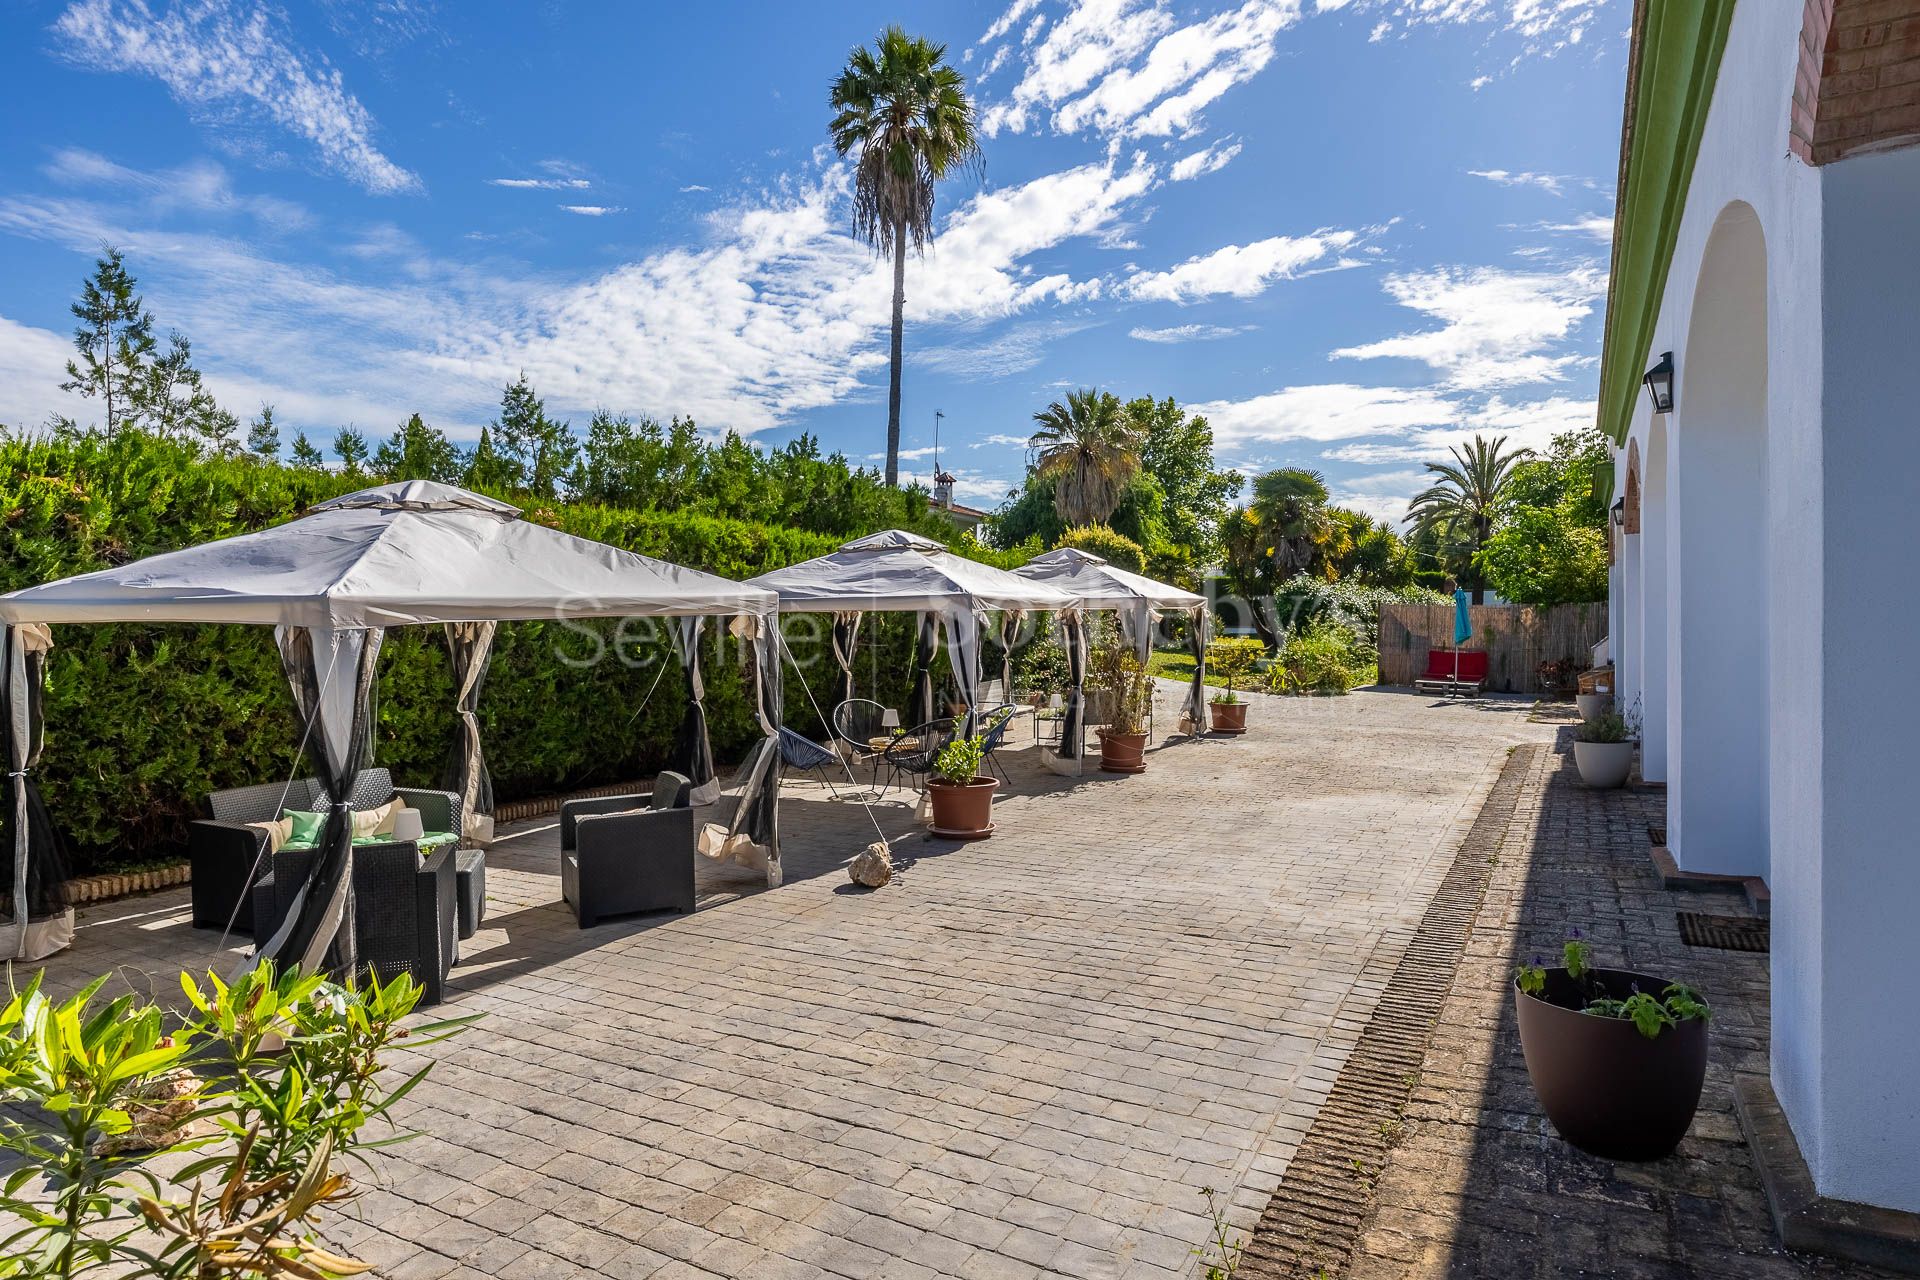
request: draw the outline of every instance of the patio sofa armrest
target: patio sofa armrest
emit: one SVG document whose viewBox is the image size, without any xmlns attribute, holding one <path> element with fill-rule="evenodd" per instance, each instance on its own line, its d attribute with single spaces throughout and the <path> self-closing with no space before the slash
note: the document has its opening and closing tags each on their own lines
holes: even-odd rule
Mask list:
<svg viewBox="0 0 1920 1280">
<path fill-rule="evenodd" d="M 464 816 L 461 797 L 452 792 L 432 789 L 396 788 L 395 794 L 407 806 L 420 812 L 424 829 L 428 832 L 445 832 L 464 837 L 462 820 Z"/>
<path fill-rule="evenodd" d="M 578 819 L 584 816 L 612 814 L 646 806 L 651 802 L 652 792 L 568 800 L 561 805 L 561 848 L 569 849 L 575 848 Z"/>
<path fill-rule="evenodd" d="M 385 979 L 407 972 L 423 987 L 422 1004 L 438 1004 L 444 997 L 444 981 L 454 960 L 456 940 L 456 883 L 455 846 L 447 843 L 430 850 L 423 860 L 415 842 L 392 842 L 354 847 L 355 919 L 361 963 Z"/>
<path fill-rule="evenodd" d="M 270 870 L 265 832 L 248 824 L 204 819 L 192 821 L 189 828 L 189 858 L 191 866 L 192 925 L 198 928 L 226 928 L 230 921 L 236 933 L 248 934 L 253 926 L 251 891 L 254 881 Z"/>
</svg>

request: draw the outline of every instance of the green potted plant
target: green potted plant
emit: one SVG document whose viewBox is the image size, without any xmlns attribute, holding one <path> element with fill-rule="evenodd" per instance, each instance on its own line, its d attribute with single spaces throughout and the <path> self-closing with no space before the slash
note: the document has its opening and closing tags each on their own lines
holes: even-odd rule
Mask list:
<svg viewBox="0 0 1920 1280">
<path fill-rule="evenodd" d="M 1224 691 L 1214 694 L 1210 700 L 1211 731 L 1215 733 L 1233 735 L 1243 734 L 1246 730 L 1247 705 L 1236 693 L 1236 681 L 1252 672 L 1256 663 L 1264 654 L 1264 647 L 1258 640 L 1249 638 L 1230 638 L 1212 641 L 1206 648 L 1206 660 L 1208 668 L 1225 676 L 1227 683 Z"/>
<path fill-rule="evenodd" d="M 938 835 L 962 839 L 975 839 L 989 837 L 994 827 L 992 819 L 992 801 L 998 786 L 997 779 L 980 773 L 983 752 L 983 737 L 977 736 L 955 736 L 935 756 L 933 775 L 927 783 L 932 810 L 932 831 Z"/>
<path fill-rule="evenodd" d="M 1705 1076 L 1710 1008 L 1690 987 L 1645 974 L 1592 967 L 1589 947 L 1576 930 L 1564 947 L 1561 966 L 1542 967 L 1538 955 L 1515 970 L 1517 1021 L 1530 1081 L 1548 1117 L 1565 1140 L 1592 1154 L 1616 1160 L 1654 1160 L 1669 1154 L 1683 1138 L 1696 1111 Z"/>
<path fill-rule="evenodd" d="M 1614 710 L 1604 710 L 1583 720 L 1575 729 L 1574 756 L 1582 780 L 1590 787 L 1608 789 L 1622 787 L 1630 774 L 1635 743 L 1632 725 L 1627 717 Z"/>
<path fill-rule="evenodd" d="M 1097 731 L 1102 745 L 1101 769 L 1108 772 L 1137 773 L 1146 771 L 1144 756 L 1147 741 L 1146 722 L 1151 702 L 1150 676 L 1131 645 L 1116 633 L 1097 646 L 1091 657 L 1088 685 L 1099 692 L 1106 707 L 1106 723 Z"/>
</svg>

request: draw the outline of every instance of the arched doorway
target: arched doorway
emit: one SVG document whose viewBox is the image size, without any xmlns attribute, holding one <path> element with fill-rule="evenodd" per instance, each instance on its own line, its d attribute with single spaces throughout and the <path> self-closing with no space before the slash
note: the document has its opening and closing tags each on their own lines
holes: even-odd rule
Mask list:
<svg viewBox="0 0 1920 1280">
<path fill-rule="evenodd" d="M 1751 206 L 1736 201 L 1720 214 L 1703 258 L 1675 393 L 1672 533 L 1675 537 L 1678 576 L 1672 598 L 1679 612 L 1678 651 L 1669 722 L 1669 846 L 1683 869 L 1710 873 L 1765 876 L 1768 871 L 1769 688 L 1767 506 L 1767 262 L 1763 231 Z"/>
</svg>

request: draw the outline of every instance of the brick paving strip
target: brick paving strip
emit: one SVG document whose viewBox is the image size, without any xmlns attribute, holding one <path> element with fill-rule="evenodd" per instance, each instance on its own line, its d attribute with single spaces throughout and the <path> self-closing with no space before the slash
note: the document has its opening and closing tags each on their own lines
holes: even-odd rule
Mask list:
<svg viewBox="0 0 1920 1280">
<path fill-rule="evenodd" d="M 1374 1181 L 1392 1146 L 1486 889 L 1493 860 L 1514 814 L 1526 774 L 1546 747 L 1533 744 L 1513 749 L 1357 1042 L 1287 1169 L 1245 1250 L 1238 1276 L 1246 1280 L 1283 1280 L 1329 1274 L 1342 1269 L 1372 1208 Z"/>
</svg>

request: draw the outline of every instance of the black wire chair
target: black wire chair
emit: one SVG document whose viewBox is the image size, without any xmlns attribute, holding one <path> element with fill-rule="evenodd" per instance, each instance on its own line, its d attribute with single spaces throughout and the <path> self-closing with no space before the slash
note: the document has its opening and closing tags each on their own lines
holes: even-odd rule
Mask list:
<svg viewBox="0 0 1920 1280">
<path fill-rule="evenodd" d="M 926 779 L 932 774 L 937 756 L 955 736 L 959 722 L 952 717 L 929 722 L 909 730 L 895 739 L 883 754 L 882 762 L 888 771 L 888 787 L 892 786 L 895 779 L 905 776 L 913 778 L 916 792 L 924 789 Z"/>
<path fill-rule="evenodd" d="M 1011 780 L 997 754 L 999 748 L 1004 745 L 1010 729 L 1018 713 L 1018 708 L 1010 703 L 985 708 L 977 713 L 976 722 L 980 727 L 978 731 L 982 739 L 983 757 L 984 763 L 1010 785 Z"/>
<path fill-rule="evenodd" d="M 885 748 L 874 748 L 873 740 L 889 735 L 883 724 L 887 709 L 877 702 L 857 698 L 844 700 L 834 708 L 829 718 L 833 737 L 846 747 L 852 763 L 870 765 L 870 781 L 876 786 Z"/>
<path fill-rule="evenodd" d="M 805 772 L 816 773 L 828 787 L 834 800 L 842 799 L 832 776 L 844 766 L 838 752 L 814 742 L 788 727 L 780 726 L 777 738 L 779 753 L 784 764 L 789 768 Z"/>
</svg>

